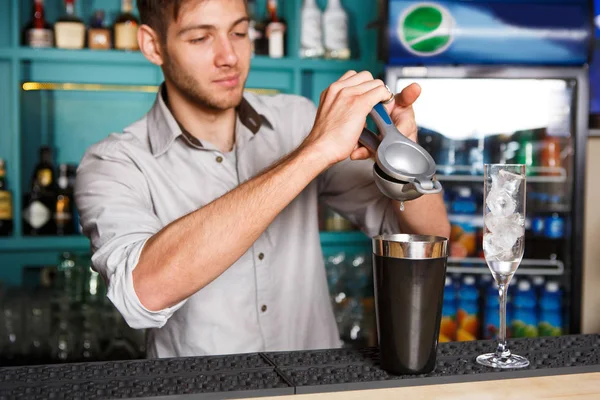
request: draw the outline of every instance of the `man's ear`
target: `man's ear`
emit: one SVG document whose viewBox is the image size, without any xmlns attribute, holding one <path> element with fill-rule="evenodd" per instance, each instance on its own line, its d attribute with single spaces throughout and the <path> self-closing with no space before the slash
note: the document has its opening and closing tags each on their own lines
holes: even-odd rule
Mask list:
<svg viewBox="0 0 600 400">
<path fill-rule="evenodd" d="M 159 39 L 158 35 L 149 25 L 142 24 L 139 28 L 137 34 L 138 43 L 140 50 L 147 59 L 154 64 L 160 67 L 163 63 L 161 43 Z"/>
</svg>

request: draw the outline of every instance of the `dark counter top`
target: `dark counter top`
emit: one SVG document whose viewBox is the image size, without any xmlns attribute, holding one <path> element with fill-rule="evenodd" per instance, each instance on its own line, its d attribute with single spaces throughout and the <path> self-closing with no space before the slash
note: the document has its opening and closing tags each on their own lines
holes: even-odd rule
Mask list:
<svg viewBox="0 0 600 400">
<path fill-rule="evenodd" d="M 413 386 L 594 372 L 600 372 L 600 335 L 573 335 L 551 338 L 519 339 L 509 341 L 511 351 L 529 358 L 531 366 L 520 370 L 495 370 L 478 365 L 475 361 L 477 355 L 495 350 L 495 342 L 485 341 L 439 344 L 436 370 L 430 374 L 394 376 L 388 374 L 379 367 L 379 352 L 376 347 L 359 350 L 341 349 L 309 351 L 259 353 L 218 356 L 69 364 L 14 367 L 0 368 L 0 399 L 62 399 L 165 398 L 174 395 L 192 399 L 216 399 L 300 394 L 320 392 Z"/>
</svg>

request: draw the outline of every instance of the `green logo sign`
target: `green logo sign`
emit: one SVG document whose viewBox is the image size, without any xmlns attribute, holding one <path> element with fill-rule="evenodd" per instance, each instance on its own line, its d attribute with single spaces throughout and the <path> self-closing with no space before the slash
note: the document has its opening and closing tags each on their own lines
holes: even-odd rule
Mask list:
<svg viewBox="0 0 600 400">
<path fill-rule="evenodd" d="M 418 3 L 406 9 L 399 18 L 397 32 L 399 39 L 403 45 L 410 53 L 421 56 L 433 56 L 441 53 L 449 47 L 453 39 L 453 28 L 455 24 L 454 19 L 447 9 L 436 3 Z"/>
</svg>

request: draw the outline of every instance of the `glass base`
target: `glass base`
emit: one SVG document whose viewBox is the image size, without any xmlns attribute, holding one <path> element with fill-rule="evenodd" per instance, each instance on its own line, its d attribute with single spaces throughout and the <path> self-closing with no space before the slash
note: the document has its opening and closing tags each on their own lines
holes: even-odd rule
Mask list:
<svg viewBox="0 0 600 400">
<path fill-rule="evenodd" d="M 518 355 L 512 354 L 507 357 L 500 357 L 495 353 L 491 353 L 478 356 L 476 360 L 479 364 L 490 367 L 497 368 L 523 368 L 529 366 L 529 361 L 524 357 Z"/>
</svg>

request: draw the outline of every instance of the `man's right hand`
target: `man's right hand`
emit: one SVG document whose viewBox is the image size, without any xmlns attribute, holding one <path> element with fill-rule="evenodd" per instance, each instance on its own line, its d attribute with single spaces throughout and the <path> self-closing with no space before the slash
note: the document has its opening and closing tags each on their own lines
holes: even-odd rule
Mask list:
<svg viewBox="0 0 600 400">
<path fill-rule="evenodd" d="M 389 99 L 390 95 L 382 80 L 374 79 L 370 72 L 366 71 L 358 73 L 354 71 L 349 71 L 322 92 L 314 126 L 302 146 L 313 148 L 330 166 L 349 157 L 353 159 L 366 158 L 360 153 L 354 154 L 358 148 L 358 140 L 366 121 L 367 116 L 374 106 Z"/>
</svg>

